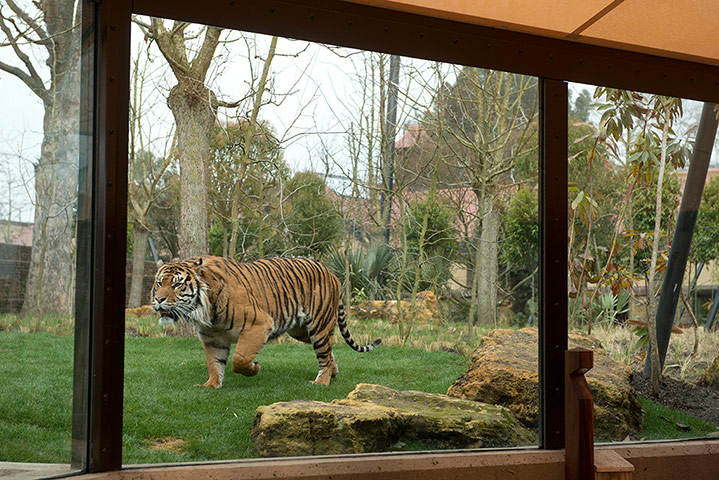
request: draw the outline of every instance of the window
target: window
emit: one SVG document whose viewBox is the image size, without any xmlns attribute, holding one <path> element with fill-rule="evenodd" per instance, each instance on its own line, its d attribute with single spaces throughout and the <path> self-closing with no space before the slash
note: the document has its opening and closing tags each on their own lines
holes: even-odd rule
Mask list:
<svg viewBox="0 0 719 480">
<path fill-rule="evenodd" d="M 122 425 L 117 414 L 123 406 L 124 326 L 121 315 L 124 299 L 114 293 L 123 291 L 124 278 L 117 275 L 125 264 L 124 254 L 127 223 L 127 192 L 124 186 L 127 178 L 127 117 L 130 53 L 130 13 L 175 17 L 234 28 L 332 43 L 336 41 L 358 48 L 385 51 L 413 56 L 539 76 L 540 122 L 539 134 L 540 173 L 539 215 L 541 219 L 539 301 L 540 327 L 540 447 L 561 448 L 563 441 L 562 402 L 561 398 L 563 351 L 566 344 L 566 275 L 561 266 L 566 260 L 566 229 L 553 227 L 563 225 L 566 209 L 566 85 L 557 79 L 598 83 L 710 100 L 714 100 L 715 68 L 700 64 L 613 50 L 441 20 L 346 3 L 303 4 L 245 4 L 240 16 L 234 4 L 215 5 L 196 11 L 194 3 L 138 0 L 131 5 L 113 1 L 86 9 L 83 31 L 83 50 L 91 55 L 84 64 L 85 109 L 83 132 L 93 132 L 92 141 L 84 142 L 94 190 L 89 225 L 86 278 L 82 281 L 88 313 L 76 338 L 79 348 L 76 364 L 88 366 L 87 372 L 81 372 L 74 385 L 80 385 L 76 414 L 81 433 L 76 438 L 84 467 L 91 471 L 120 468 Z M 651 467 L 662 468 L 657 460 Z"/>
<path fill-rule="evenodd" d="M 39 462 L 30 471 L 35 475 L 67 474 L 82 467 L 72 457 L 73 436 L 72 425 L 81 426 L 73 417 L 73 378 L 84 374 L 83 364 L 73 369 L 74 316 L 87 308 L 80 291 L 85 277 L 88 233 L 83 227 L 82 199 L 87 198 L 87 184 L 82 178 L 85 166 L 80 158 L 80 136 L 78 130 L 80 114 L 80 19 L 71 2 L 63 6 L 63 15 L 54 15 L 55 1 L 36 5 L 29 2 L 13 2 L 0 12 L 3 46 L 0 61 L 0 100 L 4 114 L 0 126 L 0 165 L 3 172 L 1 204 L 0 316 L 1 370 L 3 385 L 0 402 L 3 406 L 0 422 L 0 460 L 7 462 Z M 27 466 L 8 465 L 8 470 L 23 471 Z"/>
</svg>

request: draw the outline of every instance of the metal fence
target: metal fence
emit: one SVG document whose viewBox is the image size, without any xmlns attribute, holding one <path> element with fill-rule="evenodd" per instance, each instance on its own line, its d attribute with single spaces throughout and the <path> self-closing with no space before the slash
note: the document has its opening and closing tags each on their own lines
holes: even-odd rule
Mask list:
<svg viewBox="0 0 719 480">
<path fill-rule="evenodd" d="M 23 303 L 31 256 L 31 246 L 0 243 L 0 313 L 20 313 Z M 143 291 L 142 304 L 149 303 L 150 291 L 157 267 L 153 261 L 146 261 L 143 278 Z M 128 302 L 132 268 L 131 261 L 128 259 L 126 271 L 126 305 Z"/>
<path fill-rule="evenodd" d="M 25 292 L 25 286 L 27 279 L 30 263 L 31 247 L 27 246 L 10 244 L 0 243 L 0 313 L 17 313 L 21 310 Z"/>
</svg>

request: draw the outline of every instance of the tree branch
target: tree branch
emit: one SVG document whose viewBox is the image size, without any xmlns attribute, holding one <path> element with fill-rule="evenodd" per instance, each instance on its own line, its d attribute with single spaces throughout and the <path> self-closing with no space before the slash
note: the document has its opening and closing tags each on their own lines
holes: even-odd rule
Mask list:
<svg viewBox="0 0 719 480">
<path fill-rule="evenodd" d="M 0 15 L 0 28 L 8 39 L 16 55 L 23 63 L 27 67 L 27 72 L 0 61 L 0 69 L 15 76 L 25 83 L 43 102 L 49 101 L 49 94 L 42 79 L 37 72 L 29 58 L 19 47 L 9 28 L 5 22 L 5 18 Z"/>
<path fill-rule="evenodd" d="M 212 62 L 213 56 L 219 42 L 219 37 L 222 30 L 220 28 L 209 26 L 207 29 L 203 43 L 196 57 L 192 60 L 190 68 L 190 73 L 193 79 L 197 80 L 204 83 L 207 72 Z"/>
<path fill-rule="evenodd" d="M 48 50 L 52 54 L 51 50 L 52 48 L 49 35 L 33 18 L 20 8 L 17 5 L 13 0 L 6 0 L 9 7 L 19 17 L 38 35 L 39 39 L 36 43 L 43 44 Z"/>
<path fill-rule="evenodd" d="M 151 37 L 155 40 L 161 52 L 168 62 L 178 81 L 190 74 L 190 66 L 184 53 L 184 42 L 179 49 L 178 49 L 175 41 L 165 27 L 161 19 L 156 18 L 152 18 L 150 30 L 148 32 Z"/>
</svg>

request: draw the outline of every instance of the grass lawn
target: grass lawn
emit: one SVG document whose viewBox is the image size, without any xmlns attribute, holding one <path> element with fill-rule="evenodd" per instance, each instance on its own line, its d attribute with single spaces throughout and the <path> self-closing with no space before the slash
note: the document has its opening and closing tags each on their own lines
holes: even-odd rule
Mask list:
<svg viewBox="0 0 719 480">
<path fill-rule="evenodd" d="M 234 374 L 228 367 L 223 388 L 216 390 L 193 386 L 206 381 L 207 374 L 203 350 L 197 338 L 157 337 L 126 337 L 123 464 L 219 460 L 255 457 L 255 451 L 250 435 L 255 409 L 260 405 L 295 399 L 327 401 L 344 397 L 359 383 L 377 383 L 397 389 L 444 393 L 448 387 L 466 368 L 469 359 L 466 355 L 426 348 L 431 344 L 439 348 L 454 348 L 451 338 L 444 338 L 435 331 L 439 326 L 422 326 L 416 332 L 423 340 L 424 348 L 403 347 L 400 340 L 389 338 L 389 344 L 365 354 L 354 352 L 342 342 L 333 348 L 341 373 L 326 387 L 310 384 L 317 374 L 317 362 L 310 345 L 287 342 L 265 346 L 258 357 L 263 369 L 258 376 L 249 378 Z M 69 463 L 71 433 L 73 336 L 48 333 L 23 333 L 29 330 L 0 332 L 0 461 Z M 646 415 L 640 437 L 646 440 L 699 437 L 717 429 L 713 426 L 639 398 Z M 370 323 L 363 328 L 353 328 L 356 338 L 363 343 L 389 333 Z M 689 425 L 690 431 L 681 430 L 677 423 Z"/>
<path fill-rule="evenodd" d="M 684 438 L 700 438 L 717 431 L 719 426 L 715 426 L 693 417 L 684 413 L 672 410 L 662 405 L 657 404 L 646 398 L 639 396 L 638 398 L 645 415 L 643 422 L 641 436 L 643 440 L 683 439 Z"/>
<path fill-rule="evenodd" d="M 255 409 L 260 405 L 295 399 L 328 401 L 344 397 L 359 383 L 376 383 L 399 389 L 410 389 L 441 393 L 466 369 L 467 358 L 457 354 L 400 347 L 384 347 L 361 355 L 342 343 L 333 349 L 341 372 L 327 387 L 310 384 L 319 367 L 310 345 L 288 344 L 266 345 L 258 357 L 263 369 L 258 376 L 249 378 L 234 374 L 229 368 L 222 388 L 218 390 L 194 387 L 208 378 L 200 340 L 192 338 L 126 338 L 123 464 L 213 460 L 255 457 L 255 451 L 250 435 Z M 72 391 L 72 337 L 41 333 L 0 332 L 0 376 L 3 380 L 0 398 L 0 461 L 69 463 Z"/>
</svg>

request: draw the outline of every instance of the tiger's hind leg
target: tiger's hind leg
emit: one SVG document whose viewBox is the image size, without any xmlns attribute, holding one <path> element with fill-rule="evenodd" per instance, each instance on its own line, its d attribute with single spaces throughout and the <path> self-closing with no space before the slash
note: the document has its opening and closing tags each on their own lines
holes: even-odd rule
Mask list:
<svg viewBox="0 0 719 480">
<path fill-rule="evenodd" d="M 331 350 L 331 334 L 329 336 L 323 339 L 319 339 L 313 342 L 313 346 L 319 363 L 319 371 L 317 377 L 310 383 L 325 385 L 329 385 L 331 378 L 337 377 L 338 371 L 337 363 Z"/>
</svg>

